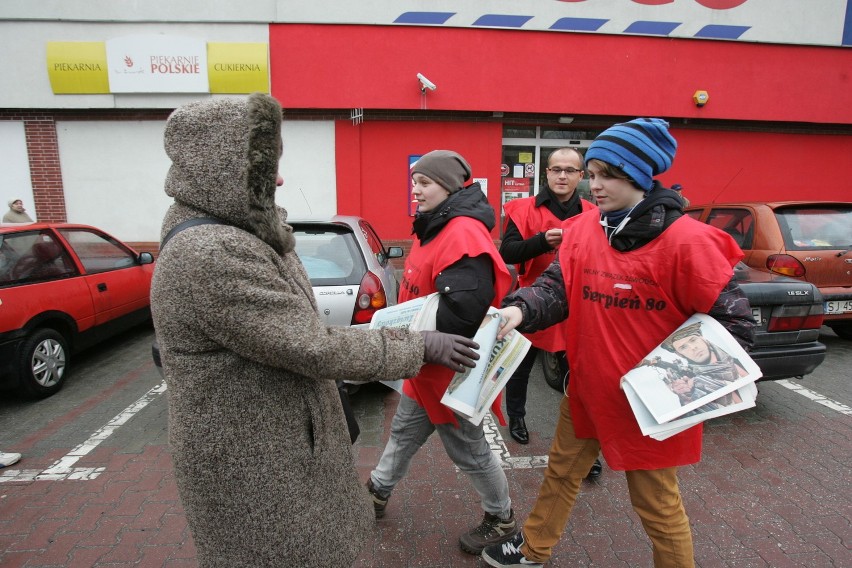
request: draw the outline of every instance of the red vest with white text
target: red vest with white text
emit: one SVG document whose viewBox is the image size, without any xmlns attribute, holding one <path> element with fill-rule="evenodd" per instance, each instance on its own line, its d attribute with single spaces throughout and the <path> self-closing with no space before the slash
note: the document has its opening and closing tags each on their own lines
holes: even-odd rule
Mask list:
<svg viewBox="0 0 852 568">
<path fill-rule="evenodd" d="M 485 254 L 491 257 L 494 266 L 495 282 L 495 297 L 492 304 L 496 307 L 509 290 L 511 278 L 486 228 L 480 221 L 467 217 L 457 217 L 450 220 L 434 239 L 422 246 L 417 238 L 406 260 L 398 301 L 402 302 L 436 292 L 435 281 L 440 272 L 465 256 L 474 257 Z M 414 379 L 404 381 L 403 392 L 424 408 L 433 424 L 458 423 L 456 415 L 440 401 L 454 374 L 452 370 L 436 364 L 425 364 Z M 502 396 L 498 396 L 492 405 L 492 411 L 498 419 L 501 425 L 505 425 L 501 407 Z"/>
<path fill-rule="evenodd" d="M 563 242 L 559 253 L 569 309 L 567 355 L 572 369 L 569 394 L 573 424 L 577 437 L 598 439 L 608 465 L 617 470 L 654 469 L 686 465 L 700 460 L 702 427 L 698 425 L 662 441 L 643 436 L 620 384 L 621 378 L 693 313 L 707 313 L 733 275 L 732 266 L 744 256 L 731 237 L 719 230 L 685 216 L 674 222 L 658 238 L 634 251 L 620 252 L 609 246 L 596 211 L 579 215 L 563 224 Z"/>
</svg>

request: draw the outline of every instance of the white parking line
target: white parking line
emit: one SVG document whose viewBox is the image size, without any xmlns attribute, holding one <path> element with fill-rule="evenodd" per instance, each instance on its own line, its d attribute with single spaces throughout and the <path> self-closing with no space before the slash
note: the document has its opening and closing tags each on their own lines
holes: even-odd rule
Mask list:
<svg viewBox="0 0 852 568">
<path fill-rule="evenodd" d="M 90 468 L 79 468 L 73 467 L 76 462 L 96 448 L 99 444 L 105 440 L 119 427 L 128 422 L 131 418 L 159 396 L 166 391 L 166 383 L 162 382 L 116 416 L 106 425 L 97 431 L 86 441 L 58 460 L 48 468 L 42 471 L 36 470 L 0 470 L 0 482 L 44 480 L 93 480 L 106 470 L 102 467 Z"/>
<path fill-rule="evenodd" d="M 776 381 L 776 383 L 797 393 L 826 407 L 846 415 L 852 415 L 852 409 L 848 406 L 828 398 L 816 392 L 803 387 L 798 383 L 787 380 Z"/>
<path fill-rule="evenodd" d="M 491 412 L 485 414 L 483 421 L 483 426 L 486 437 L 493 453 L 498 457 L 504 469 L 525 469 L 546 467 L 548 460 L 548 456 L 532 456 L 512 457 L 493 418 Z"/>
</svg>

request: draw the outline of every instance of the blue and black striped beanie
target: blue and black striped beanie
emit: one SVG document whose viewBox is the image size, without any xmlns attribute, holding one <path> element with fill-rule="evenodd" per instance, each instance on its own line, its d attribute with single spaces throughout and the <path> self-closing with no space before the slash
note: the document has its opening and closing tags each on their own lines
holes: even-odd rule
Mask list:
<svg viewBox="0 0 852 568">
<path fill-rule="evenodd" d="M 603 132 L 592 142 L 585 155 L 586 164 L 594 158 L 621 169 L 642 189 L 649 191 L 653 185 L 653 177 L 666 171 L 672 164 L 677 146 L 677 142 L 668 131 L 669 124 L 664 120 L 656 118 L 638 118 L 628 122 L 616 124 Z"/>
</svg>

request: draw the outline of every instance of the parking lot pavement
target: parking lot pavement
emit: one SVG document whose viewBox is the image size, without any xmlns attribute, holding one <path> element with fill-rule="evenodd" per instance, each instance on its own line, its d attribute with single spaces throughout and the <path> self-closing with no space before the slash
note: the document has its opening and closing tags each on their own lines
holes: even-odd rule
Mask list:
<svg viewBox="0 0 852 568">
<path fill-rule="evenodd" d="M 13 468 L 0 469 L 0 567 L 196 567 L 195 551 L 177 494 L 166 444 L 166 393 L 155 392 L 161 381 L 149 360 L 150 330 L 139 331 L 80 361 L 74 377 L 59 395 L 37 403 L 0 399 L 0 448 L 25 454 Z M 852 367 L 852 346 L 829 335 L 829 358 L 814 376 L 793 384 L 761 383 L 757 408 L 712 421 L 706 428 L 703 462 L 681 469 L 682 492 L 694 533 L 696 561 L 698 567 L 852 567 L 851 539 L 852 391 L 848 369 Z M 386 517 L 379 521 L 356 567 L 473 567 L 485 564 L 458 549 L 457 536 L 476 525 L 483 515 L 468 479 L 454 468 L 434 436 L 415 458 L 411 471 L 392 494 Z M 564 535 L 549 566 L 612 567 L 651 567 L 651 547 L 629 503 L 624 475 L 605 468 L 599 481 L 586 481 Z M 561 395 L 547 387 L 537 370 L 531 379 L 527 421 L 532 439 L 528 446 L 515 445 L 504 428 L 488 425 L 493 447 L 504 461 L 517 516 L 524 520 L 535 500 L 555 422 L 555 411 Z M 379 385 L 368 385 L 352 397 L 363 432 L 353 449 L 361 478 L 365 480 L 381 453 L 398 395 Z M 820 400 L 788 386 L 805 388 L 824 397 Z"/>
</svg>

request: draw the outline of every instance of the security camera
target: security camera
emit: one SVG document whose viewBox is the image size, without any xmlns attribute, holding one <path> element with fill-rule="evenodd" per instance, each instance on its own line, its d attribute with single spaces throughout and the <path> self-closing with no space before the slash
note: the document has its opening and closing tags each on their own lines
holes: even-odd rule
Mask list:
<svg viewBox="0 0 852 568">
<path fill-rule="evenodd" d="M 422 74 L 418 72 L 417 78 L 420 82 L 422 86 L 421 89 L 424 93 L 427 88 L 433 91 L 437 90 L 437 86 L 428 79 Z"/>
</svg>

